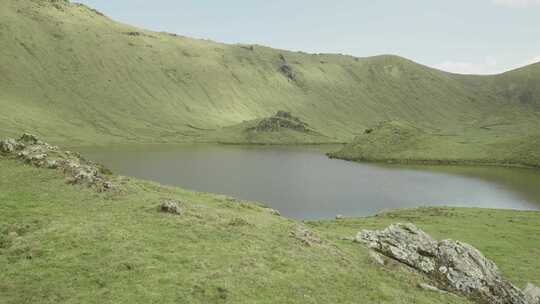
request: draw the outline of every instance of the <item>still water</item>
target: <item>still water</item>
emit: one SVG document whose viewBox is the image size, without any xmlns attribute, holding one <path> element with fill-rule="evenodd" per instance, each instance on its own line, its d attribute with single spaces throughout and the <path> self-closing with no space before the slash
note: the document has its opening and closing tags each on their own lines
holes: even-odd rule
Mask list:
<svg viewBox="0 0 540 304">
<path fill-rule="evenodd" d="M 242 199 L 262 202 L 271 207 L 280 210 L 284 216 L 300 219 L 332 218 L 339 214 L 347 216 L 365 216 L 387 209 L 442 205 L 536 210 L 540 210 L 540 170 L 516 169 L 488 167 L 443 167 L 385 166 L 370 164 L 364 164 L 328 159 L 323 153 L 339 148 L 335 146 L 321 146 L 284 147 L 200 145 L 147 145 L 143 146 L 121 146 L 77 149 L 87 158 L 103 163 L 118 174 L 156 181 L 161 183 L 199 191 L 225 194 Z"/>
</svg>

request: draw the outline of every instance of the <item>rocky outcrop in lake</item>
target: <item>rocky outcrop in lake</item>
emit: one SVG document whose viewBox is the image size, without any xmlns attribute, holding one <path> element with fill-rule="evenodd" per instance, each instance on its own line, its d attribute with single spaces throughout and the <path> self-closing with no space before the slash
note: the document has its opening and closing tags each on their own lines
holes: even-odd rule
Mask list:
<svg viewBox="0 0 540 304">
<path fill-rule="evenodd" d="M 370 248 L 388 257 L 407 265 L 428 276 L 440 289 L 460 295 L 482 304 L 538 304 L 531 300 L 533 296 L 527 295 L 504 278 L 494 263 L 482 255 L 482 253 L 470 245 L 461 242 L 450 240 L 437 241 L 427 234 L 412 224 L 394 224 L 383 230 L 377 231 L 364 230 L 358 233 L 355 240 L 365 244 Z"/>
<path fill-rule="evenodd" d="M 0 155 L 6 157 L 16 159 L 39 168 L 45 168 L 58 170 L 63 172 L 67 177 L 69 183 L 87 185 L 99 191 L 104 191 L 112 188 L 113 185 L 106 176 L 110 173 L 105 167 L 84 159 L 80 154 L 69 151 L 64 151 L 57 147 L 44 142 L 34 135 L 30 134 L 24 134 L 18 139 L 11 138 L 0 141 Z"/>
<path fill-rule="evenodd" d="M 262 119 L 258 122 L 256 126 L 250 129 L 259 132 L 276 132 L 282 129 L 288 129 L 300 132 L 309 132 L 310 130 L 307 123 L 303 122 L 300 118 L 293 116 L 290 112 L 282 111 L 278 111 L 274 116 Z"/>
</svg>

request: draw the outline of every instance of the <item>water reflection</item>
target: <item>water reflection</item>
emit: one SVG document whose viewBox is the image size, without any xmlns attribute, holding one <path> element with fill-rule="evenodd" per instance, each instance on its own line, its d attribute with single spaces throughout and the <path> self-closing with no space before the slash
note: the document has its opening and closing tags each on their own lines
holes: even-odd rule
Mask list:
<svg viewBox="0 0 540 304">
<path fill-rule="evenodd" d="M 491 167 L 393 166 L 383 166 L 371 164 L 362 164 L 328 159 L 323 152 L 334 150 L 336 146 L 309 146 L 295 147 L 265 146 L 175 145 L 138 145 L 77 149 L 89 158 L 103 163 L 118 173 L 200 191 L 226 194 L 244 199 L 262 202 L 281 211 L 285 216 L 301 219 L 333 218 L 337 213 L 349 216 L 360 216 L 372 214 L 384 209 L 404 208 L 431 205 L 468 206 L 496 208 L 527 209 L 540 210 L 540 170 L 515 169 Z"/>
</svg>

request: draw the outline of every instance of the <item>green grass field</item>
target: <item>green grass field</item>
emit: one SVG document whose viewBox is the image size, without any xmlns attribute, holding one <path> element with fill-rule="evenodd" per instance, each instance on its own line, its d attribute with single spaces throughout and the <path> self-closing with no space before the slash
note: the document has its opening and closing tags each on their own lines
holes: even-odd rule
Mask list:
<svg viewBox="0 0 540 304">
<path fill-rule="evenodd" d="M 453 238 L 471 243 L 495 261 L 509 278 L 521 288 L 525 282 L 540 283 L 539 260 L 540 213 L 536 212 L 433 208 L 397 211 L 369 218 L 303 223 L 273 215 L 265 208 L 249 202 L 238 202 L 223 196 L 192 192 L 125 177 L 112 177 L 118 187 L 113 192 L 97 193 L 81 186 L 68 185 L 60 171 L 39 169 L 5 158 L 0 160 L 0 293 L 0 303 L 319 303 L 469 303 L 461 298 L 425 291 L 416 286 L 424 279 L 395 264 L 382 268 L 371 261 L 364 247 L 341 238 L 353 236 L 363 228 L 380 228 L 394 222 L 412 222 L 439 238 Z M 161 199 L 175 199 L 183 202 L 185 212 L 181 217 L 157 212 Z M 312 235 L 304 238 L 301 227 L 310 229 Z"/>
</svg>

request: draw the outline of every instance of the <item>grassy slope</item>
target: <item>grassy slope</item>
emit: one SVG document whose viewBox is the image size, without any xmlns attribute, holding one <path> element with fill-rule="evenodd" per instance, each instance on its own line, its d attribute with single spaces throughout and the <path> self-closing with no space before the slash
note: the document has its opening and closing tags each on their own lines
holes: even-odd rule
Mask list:
<svg viewBox="0 0 540 304">
<path fill-rule="evenodd" d="M 386 122 L 374 128 L 373 133 L 358 135 L 354 141 L 338 151 L 331 153 L 329 156 L 348 160 L 411 163 L 463 164 L 521 165 L 525 166 L 540 167 L 540 129 L 538 128 L 540 117 L 528 117 L 524 115 L 511 120 L 506 118 L 488 122 L 475 123 L 477 127 L 431 128 L 418 128 L 410 124 L 399 121 Z"/>
<path fill-rule="evenodd" d="M 331 156 L 350 160 L 405 162 L 496 164 L 533 166 L 540 167 L 540 91 L 538 84 L 540 77 L 540 63 L 529 66 L 495 76 L 469 76 L 453 75 L 466 87 L 496 99 L 505 100 L 506 103 L 523 106 L 527 111 L 513 111 L 493 109 L 488 116 L 475 119 L 463 124 L 434 126 L 422 128 L 404 121 L 393 121 L 379 132 L 359 135 L 348 145 L 341 150 L 331 154 Z"/>
<path fill-rule="evenodd" d="M 488 119 L 496 113 L 523 113 L 523 104 L 502 99 L 483 79 L 470 79 L 434 70 L 395 56 L 381 56 L 369 58 L 356 58 L 340 55 L 316 55 L 284 51 L 258 46 L 229 45 L 141 30 L 115 22 L 83 6 L 71 5 L 64 1 L 30 0 L 4 0 L 0 12 L 0 128 L 0 136 L 16 135 L 25 130 L 35 132 L 57 143 L 64 142 L 87 144 L 115 142 L 190 141 L 196 140 L 227 141 L 238 137 L 236 133 L 218 130 L 223 127 L 272 115 L 278 110 L 287 110 L 300 117 L 330 141 L 349 141 L 365 127 L 384 119 L 398 119 L 421 125 L 453 126 L 466 124 L 477 119 Z M 316 140 L 293 134 L 291 142 Z M 281 70 L 286 64 L 294 75 L 293 81 Z"/>
<path fill-rule="evenodd" d="M 466 303 L 462 299 L 421 290 L 415 286 L 423 279 L 395 265 L 382 269 L 370 262 L 365 248 L 340 238 L 353 235 L 362 228 L 382 227 L 390 223 L 400 221 L 413 222 L 439 238 L 450 237 L 468 242 L 478 247 L 489 257 L 495 260 L 507 276 L 521 286 L 527 281 L 540 284 L 539 259 L 540 213 L 467 209 L 424 209 L 399 211 L 375 217 L 334 222 L 315 222 L 307 224 L 323 242 L 309 247 L 290 235 L 301 223 L 271 215 L 266 209 L 253 204 L 233 202 L 225 197 L 160 186 L 154 183 L 119 177 L 115 178 L 121 191 L 100 195 L 84 188 L 67 185 L 60 173 L 53 170 L 38 169 L 0 158 L 0 303 L 245 303 Z M 157 206 L 162 198 L 174 198 L 185 202 L 186 215 L 174 216 L 157 213 Z"/>
<path fill-rule="evenodd" d="M 300 223 L 272 215 L 265 209 L 252 204 L 232 202 L 223 197 L 163 187 L 153 183 L 123 179 L 122 192 L 114 194 L 97 194 L 85 189 L 67 185 L 58 172 L 29 167 L 10 160 L 0 160 L 0 303 L 269 303 L 434 303 L 466 303 L 460 299 L 424 291 L 414 287 L 422 279 L 403 270 L 387 272 L 369 263 L 366 250 L 359 246 L 353 250 L 333 240 L 309 247 L 289 235 Z M 164 215 L 156 211 L 161 198 L 175 198 L 185 202 L 186 214 L 181 216 Z"/>
</svg>

